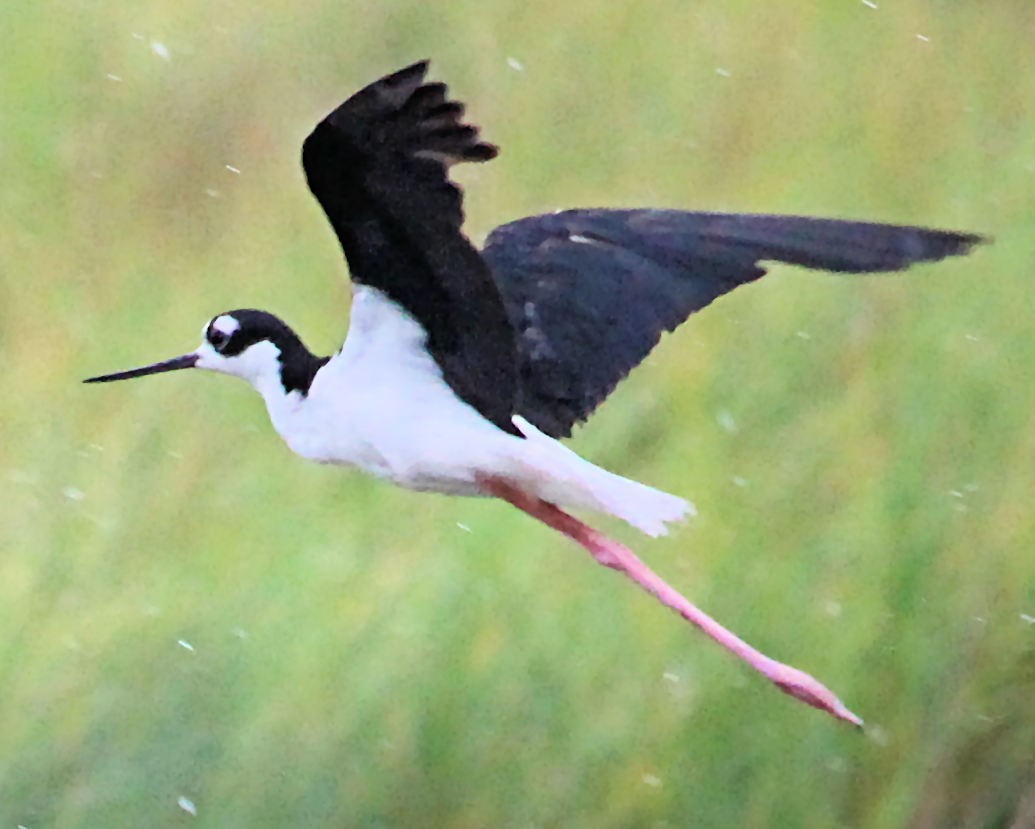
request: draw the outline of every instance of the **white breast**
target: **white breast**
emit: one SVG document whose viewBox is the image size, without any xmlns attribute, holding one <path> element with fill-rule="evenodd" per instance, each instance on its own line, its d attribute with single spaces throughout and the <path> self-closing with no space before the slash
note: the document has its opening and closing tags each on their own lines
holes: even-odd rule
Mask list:
<svg viewBox="0 0 1035 829">
<path fill-rule="evenodd" d="M 456 493 L 473 492 L 474 471 L 493 466 L 499 453 L 509 454 L 508 447 L 524 442 L 501 431 L 453 393 L 426 348 L 426 332 L 412 316 L 377 289 L 357 285 L 354 295 L 349 333 L 341 352 L 317 373 L 306 398 L 283 398 L 283 405 L 269 406 L 274 425 L 295 453 L 320 462 L 353 465 L 409 488 L 435 490 Z"/>
<path fill-rule="evenodd" d="M 481 494 L 475 482 L 478 474 L 500 477 L 541 498 L 565 506 L 579 506 L 611 513 L 653 535 L 665 532 L 665 523 L 682 518 L 691 507 L 684 500 L 599 469 L 519 417 L 513 420 L 525 437 L 516 437 L 496 427 L 453 393 L 426 348 L 426 332 L 408 313 L 375 288 L 356 287 L 349 333 L 341 352 L 318 371 L 305 398 L 296 392 L 285 395 L 280 384 L 258 383 L 275 427 L 295 453 L 319 462 L 355 466 L 406 488 L 467 495 Z"/>
</svg>

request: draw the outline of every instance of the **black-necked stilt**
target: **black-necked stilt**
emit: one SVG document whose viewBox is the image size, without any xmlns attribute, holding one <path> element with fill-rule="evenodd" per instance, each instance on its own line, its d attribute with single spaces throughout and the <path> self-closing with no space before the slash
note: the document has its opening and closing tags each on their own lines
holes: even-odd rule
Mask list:
<svg viewBox="0 0 1035 829">
<path fill-rule="evenodd" d="M 428 64 L 420 61 L 360 90 L 324 119 L 304 142 L 302 158 L 308 183 L 340 239 L 355 285 L 350 328 L 342 349 L 331 358 L 314 357 L 291 328 L 272 314 L 255 310 L 230 310 L 211 319 L 195 352 L 145 367 L 88 379 L 104 382 L 193 367 L 243 377 L 262 395 L 276 430 L 295 452 L 314 461 L 355 466 L 410 489 L 499 497 L 578 542 L 602 564 L 623 572 L 788 693 L 855 725 L 862 722 L 814 677 L 764 656 L 707 616 L 645 566 L 629 549 L 603 536 L 563 510 L 574 506 L 608 513 L 655 537 L 693 510 L 688 501 L 602 470 L 560 444 L 669 331 L 716 298 L 766 273 L 759 263 L 768 260 L 845 273 L 889 271 L 966 252 L 983 238 L 975 234 L 803 217 L 701 213 L 652 209 L 583 209 L 525 218 L 494 229 L 480 252 L 462 234 L 462 192 L 448 177 L 453 163 L 490 161 L 498 148 L 479 139 L 477 128 L 462 122 L 463 104 L 448 99 L 445 84 L 424 82 Z"/>
</svg>

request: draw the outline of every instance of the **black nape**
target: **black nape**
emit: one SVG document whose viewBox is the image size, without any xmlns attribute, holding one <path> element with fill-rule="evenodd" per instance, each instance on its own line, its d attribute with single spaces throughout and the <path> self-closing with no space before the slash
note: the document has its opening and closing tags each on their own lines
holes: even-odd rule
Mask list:
<svg viewBox="0 0 1035 829">
<path fill-rule="evenodd" d="M 253 309 L 236 309 L 217 316 L 210 325 L 206 335 L 207 339 L 223 356 L 230 357 L 237 356 L 250 346 L 268 340 L 278 349 L 281 366 L 280 376 L 285 392 L 297 391 L 306 397 L 317 371 L 329 361 L 330 357 L 318 357 L 311 353 L 291 327 L 274 315 L 267 312 Z M 215 320 L 221 317 L 230 317 L 237 321 L 239 328 L 217 343 L 212 335 L 222 333 L 214 327 Z"/>
</svg>

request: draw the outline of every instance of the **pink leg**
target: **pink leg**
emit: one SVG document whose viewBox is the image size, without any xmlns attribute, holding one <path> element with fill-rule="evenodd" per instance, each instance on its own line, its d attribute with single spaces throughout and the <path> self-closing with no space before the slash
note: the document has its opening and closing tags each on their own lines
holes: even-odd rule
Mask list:
<svg viewBox="0 0 1035 829">
<path fill-rule="evenodd" d="M 623 573 L 712 638 L 765 676 L 782 691 L 810 705 L 857 726 L 862 726 L 863 721 L 853 713 L 827 688 L 808 674 L 772 659 L 758 651 L 699 609 L 652 571 L 628 548 L 598 532 L 554 505 L 523 492 L 505 481 L 489 477 L 481 477 L 478 484 L 488 493 L 502 499 L 567 536 L 585 548 L 599 563 Z"/>
</svg>

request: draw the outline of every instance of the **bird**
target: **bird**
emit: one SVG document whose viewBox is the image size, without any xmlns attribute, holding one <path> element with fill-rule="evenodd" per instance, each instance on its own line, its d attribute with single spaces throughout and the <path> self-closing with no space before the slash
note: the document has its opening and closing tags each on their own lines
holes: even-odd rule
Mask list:
<svg viewBox="0 0 1035 829">
<path fill-rule="evenodd" d="M 89 378 L 91 384 L 194 368 L 245 379 L 263 397 L 272 425 L 294 453 L 312 461 L 353 467 L 411 490 L 499 498 L 583 546 L 597 562 L 624 574 L 791 696 L 860 728 L 864 722 L 817 678 L 757 651 L 670 586 L 627 547 L 574 516 L 572 509 L 611 515 L 654 538 L 695 513 L 690 501 L 595 466 L 563 444 L 663 337 L 722 295 L 764 276 L 769 261 L 838 273 L 888 272 L 967 253 L 986 238 L 975 233 L 816 217 L 702 212 L 668 209 L 571 209 L 518 219 L 493 229 L 479 251 L 464 233 L 463 193 L 449 173 L 455 164 L 487 162 L 498 156 L 442 82 L 428 80 L 429 61 L 421 60 L 364 86 L 319 122 L 302 144 L 302 167 L 310 189 L 339 240 L 354 285 L 348 332 L 337 354 L 316 357 L 288 324 L 265 310 L 235 309 L 211 317 L 194 352 L 138 368 Z"/>
</svg>

